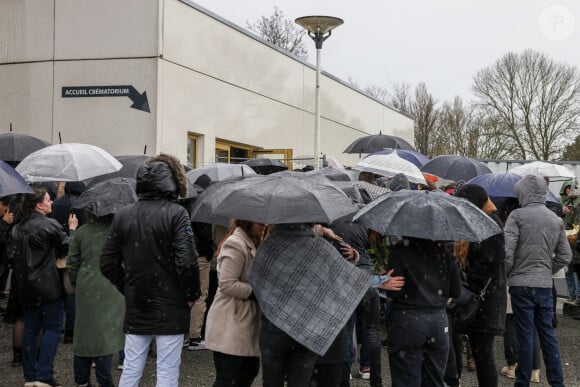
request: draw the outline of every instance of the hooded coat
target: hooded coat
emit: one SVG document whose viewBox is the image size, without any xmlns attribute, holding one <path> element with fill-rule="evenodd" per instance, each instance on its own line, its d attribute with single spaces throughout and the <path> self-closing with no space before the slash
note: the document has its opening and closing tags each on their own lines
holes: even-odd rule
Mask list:
<svg viewBox="0 0 580 387">
<path fill-rule="evenodd" d="M 479 310 L 474 321 L 465 327 L 467 332 L 471 332 L 495 335 L 503 335 L 505 328 L 505 320 L 507 296 L 506 289 L 505 252 L 504 236 L 502 232 L 479 243 L 470 242 L 467 252 L 467 266 L 466 270 L 469 287 L 478 295 L 491 277 L 491 281 L 484 297 L 479 304 Z M 495 207 L 491 202 L 484 188 L 474 184 L 465 184 L 455 192 L 456 196 L 465 198 L 482 210 L 495 221 L 501 228 L 501 222 L 495 211 Z"/>
<path fill-rule="evenodd" d="M 564 216 L 564 223 L 566 229 L 572 229 L 573 224 L 580 224 L 580 197 L 575 193 L 572 195 L 567 195 L 565 191 L 568 186 L 575 190 L 578 184 L 576 179 L 571 179 L 563 183 L 560 190 L 560 201 L 562 206 L 567 206 L 572 209 L 568 214 Z"/>
<path fill-rule="evenodd" d="M 124 332 L 129 334 L 152 335 L 166 335 L 185 334 L 189 330 L 190 312 L 188 303 L 196 300 L 200 294 L 199 271 L 197 264 L 197 255 L 187 210 L 175 202 L 179 196 L 185 197 L 187 192 L 187 181 L 183 167 L 175 157 L 162 154 L 146 161 L 137 174 L 137 184 L 136 189 L 139 201 L 122 209 L 115 214 L 100 259 L 100 269 L 103 275 L 110 280 L 125 297 L 126 311 L 124 325 Z"/>
<path fill-rule="evenodd" d="M 552 276 L 571 261 L 572 253 L 566 237 L 563 221 L 545 206 L 547 185 L 543 177 L 534 175 L 526 175 L 514 187 L 517 194 L 521 207 L 512 211 L 506 221 L 504 230 L 506 255 L 505 266 L 509 287 L 516 286 L 546 288 L 552 288 Z"/>
</svg>

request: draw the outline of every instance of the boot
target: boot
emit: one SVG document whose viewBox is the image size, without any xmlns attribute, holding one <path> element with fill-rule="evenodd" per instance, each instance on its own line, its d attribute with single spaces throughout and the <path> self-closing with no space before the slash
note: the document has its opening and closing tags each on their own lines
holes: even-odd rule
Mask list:
<svg viewBox="0 0 580 387">
<path fill-rule="evenodd" d="M 502 367 L 500 374 L 505 376 L 510 379 L 515 379 L 515 370 L 517 366 L 517 364 L 509 366 L 510 365 Z"/>
<path fill-rule="evenodd" d="M 538 369 L 533 369 L 531 373 L 531 377 L 530 381 L 533 383 L 540 383 L 540 370 Z"/>
<path fill-rule="evenodd" d="M 13 358 L 11 362 L 11 366 L 14 367 L 20 367 L 22 364 L 22 355 L 21 348 L 17 348 L 13 347 Z"/>
<path fill-rule="evenodd" d="M 466 348 L 467 346 L 467 370 L 471 372 L 477 371 L 476 370 L 476 365 L 472 352 L 471 348 L 470 343 L 467 343 Z"/>
</svg>

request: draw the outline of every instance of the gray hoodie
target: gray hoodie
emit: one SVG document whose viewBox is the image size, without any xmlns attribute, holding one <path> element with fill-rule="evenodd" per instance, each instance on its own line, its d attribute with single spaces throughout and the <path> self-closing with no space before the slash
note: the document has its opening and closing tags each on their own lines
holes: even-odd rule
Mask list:
<svg viewBox="0 0 580 387">
<path fill-rule="evenodd" d="M 545 206 L 547 184 L 543 177 L 534 175 L 527 175 L 514 186 L 522 207 L 511 212 L 504 227 L 506 252 L 505 263 L 509 286 L 519 286 L 545 288 L 552 288 L 552 275 L 571 262 L 572 254 L 565 232 L 563 221 Z"/>
</svg>

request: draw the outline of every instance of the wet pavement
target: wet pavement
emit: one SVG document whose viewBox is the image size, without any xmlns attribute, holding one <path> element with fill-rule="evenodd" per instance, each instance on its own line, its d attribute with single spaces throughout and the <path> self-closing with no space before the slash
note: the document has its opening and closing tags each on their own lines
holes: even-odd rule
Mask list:
<svg viewBox="0 0 580 387">
<path fill-rule="evenodd" d="M 566 386 L 580 386 L 580 321 L 574 320 L 569 316 L 558 314 L 559 324 L 557 329 L 561 350 Z M 206 350 L 198 351 L 189 351 L 185 348 L 182 355 L 182 361 L 179 386 L 196 387 L 211 386 L 215 377 L 211 352 Z M 11 332 L 12 326 L 5 323 L 0 323 L 0 387 L 23 386 L 22 372 L 21 368 L 11 368 L 10 363 L 12 356 Z M 55 363 L 55 377 L 64 387 L 74 386 L 72 344 L 63 344 L 61 338 Z M 140 386 L 155 387 L 155 358 L 149 357 Z M 500 336 L 496 341 L 496 353 L 498 370 L 505 365 L 503 353 L 503 341 Z M 465 372 L 461 382 L 461 387 L 477 386 L 476 376 L 475 372 Z M 390 385 L 390 379 L 386 349 L 383 347 L 383 379 L 385 387 Z M 370 382 L 355 377 L 352 381 L 351 387 L 368 386 Z M 500 376 L 500 386 L 513 386 L 513 380 Z M 548 386 L 542 365 L 542 370 L 540 374 L 541 383 L 531 386 Z M 113 373 L 117 383 L 121 373 L 115 369 Z M 260 376 L 254 381 L 254 386 L 261 386 Z M 114 355 L 113 365 L 116 369 L 118 359 Z M 5 298 L 0 304 L 5 307 Z"/>
</svg>

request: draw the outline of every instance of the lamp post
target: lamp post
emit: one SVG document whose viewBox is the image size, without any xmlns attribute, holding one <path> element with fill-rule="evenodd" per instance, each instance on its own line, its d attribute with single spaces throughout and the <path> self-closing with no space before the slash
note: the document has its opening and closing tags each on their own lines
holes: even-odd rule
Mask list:
<svg viewBox="0 0 580 387">
<path fill-rule="evenodd" d="M 343 20 L 339 18 L 327 16 L 305 16 L 295 19 L 296 23 L 307 30 L 309 35 L 315 43 L 316 51 L 316 77 L 315 100 L 315 118 L 314 141 L 314 160 L 315 162 L 314 169 L 320 169 L 320 91 L 321 55 L 322 43 L 330 36 L 333 29 L 343 24 Z"/>
</svg>

